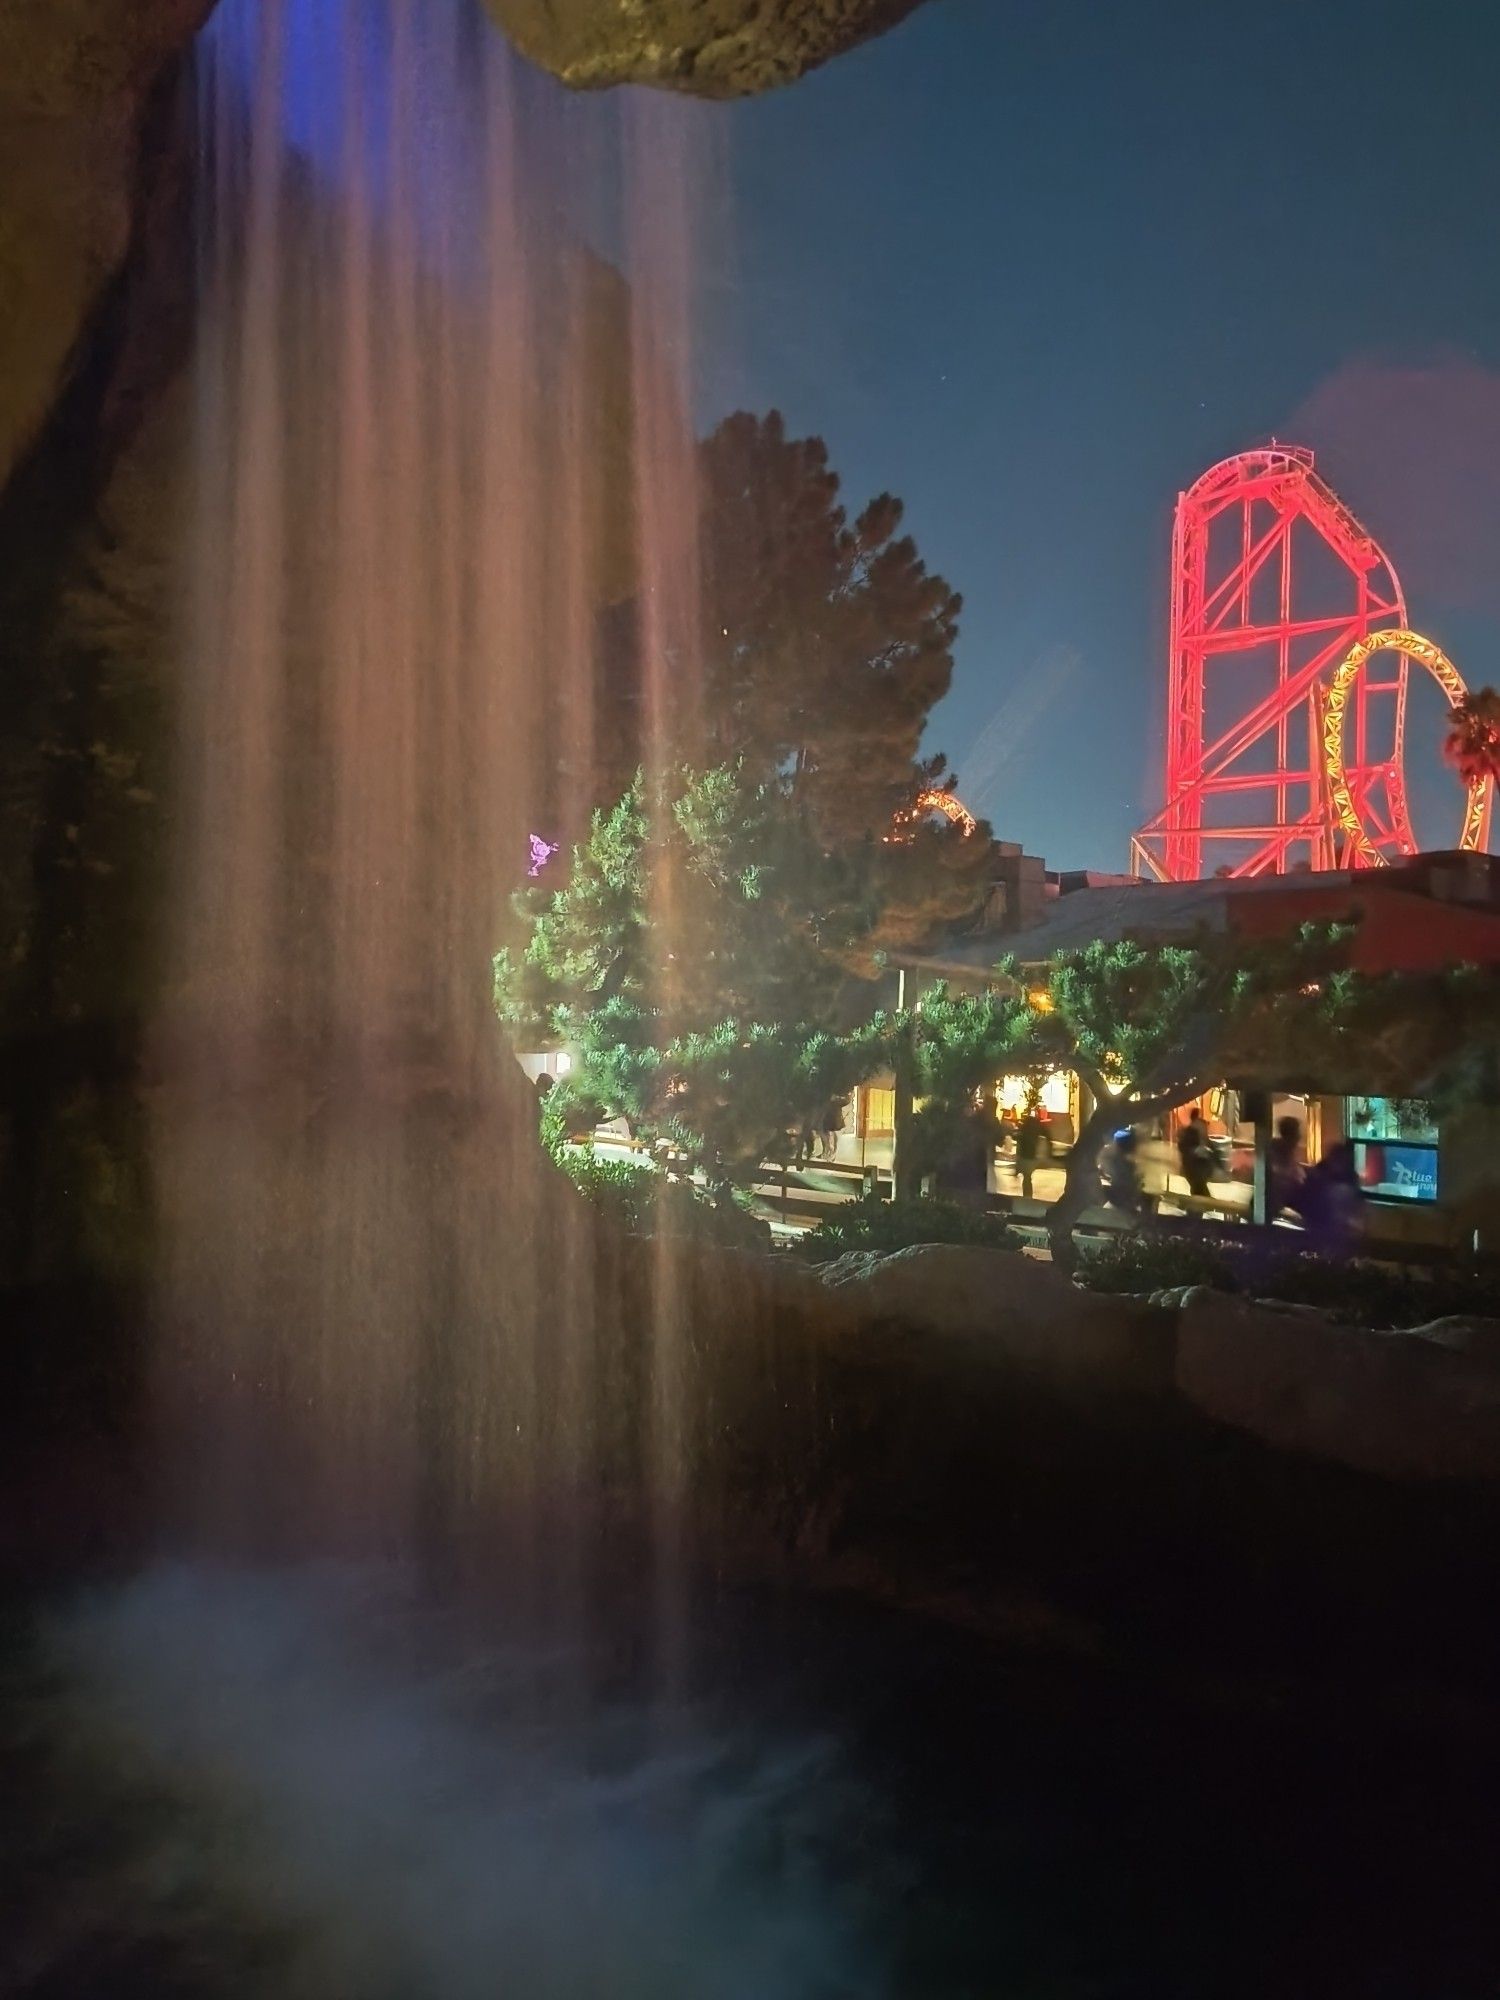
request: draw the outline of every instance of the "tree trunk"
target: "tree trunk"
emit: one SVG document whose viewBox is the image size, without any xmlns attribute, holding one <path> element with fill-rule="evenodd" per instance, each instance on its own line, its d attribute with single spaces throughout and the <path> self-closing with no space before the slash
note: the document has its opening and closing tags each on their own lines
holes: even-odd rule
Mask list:
<svg viewBox="0 0 1500 2000">
<path fill-rule="evenodd" d="M 1073 1233 L 1080 1217 L 1100 1200 L 1102 1191 L 1098 1168 L 1098 1154 L 1118 1114 L 1115 1103 L 1108 1099 L 1097 1103 L 1068 1157 L 1063 1192 L 1048 1216 L 1048 1242 L 1052 1262 L 1070 1277 L 1077 1268 L 1077 1251 Z"/>
<path fill-rule="evenodd" d="M 1069 1157 L 1063 1193 L 1050 1212 L 1048 1228 L 1049 1251 L 1055 1265 L 1071 1276 L 1078 1262 L 1073 1232 L 1081 1215 L 1101 1198 L 1101 1187 L 1097 1159 L 1107 1136 L 1121 1122 L 1137 1123 L 1160 1116 L 1200 1095 L 1203 1087 L 1200 1080 L 1187 1080 L 1157 1089 L 1152 1095 L 1110 1097 L 1101 1078 L 1080 1072 L 1095 1098 L 1095 1107 Z"/>
</svg>

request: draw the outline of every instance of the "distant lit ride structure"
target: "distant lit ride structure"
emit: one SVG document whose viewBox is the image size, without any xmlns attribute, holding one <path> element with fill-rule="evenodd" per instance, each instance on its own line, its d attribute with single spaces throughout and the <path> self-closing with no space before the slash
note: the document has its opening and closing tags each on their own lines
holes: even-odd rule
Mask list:
<svg viewBox="0 0 1500 2000">
<path fill-rule="evenodd" d="M 977 830 L 977 819 L 952 791 L 929 789 L 919 794 L 911 808 L 896 815 L 893 825 L 893 839 L 909 838 L 919 823 L 934 814 L 940 815 L 967 837 Z"/>
<path fill-rule="evenodd" d="M 1408 661 L 1425 667 L 1445 693 L 1451 708 L 1463 700 L 1467 692 L 1464 682 L 1441 649 L 1421 635 L 1409 630 L 1380 630 L 1353 646 L 1335 672 L 1324 705 L 1324 767 L 1333 809 L 1356 865 L 1379 865 L 1387 859 L 1366 834 L 1345 770 L 1345 717 L 1351 690 L 1356 688 L 1368 660 L 1379 651 L 1394 651 Z M 1483 850 L 1487 844 L 1493 783 L 1486 777 L 1476 777 L 1467 784 L 1458 849 L 1472 851 Z"/>
<path fill-rule="evenodd" d="M 1376 866 L 1417 851 L 1408 809 L 1403 761 L 1409 669 L 1415 663 L 1430 672 L 1453 703 L 1466 692 L 1460 675 L 1437 646 L 1409 629 L 1403 593 L 1391 559 L 1315 470 L 1312 451 L 1273 445 L 1224 459 L 1178 498 L 1173 532 L 1165 804 L 1131 842 L 1134 871 L 1160 880 L 1187 881 L 1218 872 L 1238 878 L 1295 869 Z M 1492 788 L 1487 781 L 1468 787 L 1459 845 L 1480 849 L 1486 844 Z"/>
</svg>

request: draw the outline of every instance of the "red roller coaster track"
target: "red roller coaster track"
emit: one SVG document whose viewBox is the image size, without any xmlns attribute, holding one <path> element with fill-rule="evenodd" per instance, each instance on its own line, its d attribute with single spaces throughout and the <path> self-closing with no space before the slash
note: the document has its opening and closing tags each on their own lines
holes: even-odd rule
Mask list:
<svg viewBox="0 0 1500 2000">
<path fill-rule="evenodd" d="M 1235 455 L 1209 470 L 1179 498 L 1174 524 L 1165 807 L 1134 837 L 1136 871 L 1179 882 L 1222 870 L 1234 876 L 1375 863 L 1414 849 L 1402 768 L 1408 662 L 1397 652 L 1377 680 L 1362 675 L 1350 691 L 1345 779 L 1367 842 L 1355 843 L 1329 796 L 1324 760 L 1324 710 L 1329 682 L 1351 648 L 1377 630 L 1406 626 L 1405 604 L 1394 568 L 1377 543 L 1315 472 L 1312 451 L 1274 446 Z"/>
</svg>

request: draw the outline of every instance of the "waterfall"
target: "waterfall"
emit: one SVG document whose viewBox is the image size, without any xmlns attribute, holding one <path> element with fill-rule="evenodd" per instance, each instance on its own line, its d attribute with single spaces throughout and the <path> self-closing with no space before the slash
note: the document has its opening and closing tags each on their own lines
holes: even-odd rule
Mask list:
<svg viewBox="0 0 1500 2000">
<path fill-rule="evenodd" d="M 491 1013 L 489 962 L 533 833 L 572 834 L 595 747 L 600 611 L 631 595 L 648 728 L 664 729 L 697 617 L 690 362 L 693 112 L 661 99 L 577 108 L 517 63 L 472 0 L 223 0 L 200 51 L 200 300 L 191 532 L 185 554 L 170 984 L 156 1040 L 157 1158 L 169 1253 L 161 1306 L 171 1436 L 189 1440 L 184 1511 L 211 1537 L 254 1519 L 258 1533 L 295 1542 L 305 1527 L 400 1537 L 424 1510 L 483 1488 L 532 1497 L 570 1484 L 619 1410 L 600 1343 L 616 1300 L 599 1301 L 593 1235 L 540 1159 L 529 1092 Z M 648 1446 L 669 1473 L 678 1451 L 671 1271 L 663 1266 L 646 1343 Z"/>
</svg>

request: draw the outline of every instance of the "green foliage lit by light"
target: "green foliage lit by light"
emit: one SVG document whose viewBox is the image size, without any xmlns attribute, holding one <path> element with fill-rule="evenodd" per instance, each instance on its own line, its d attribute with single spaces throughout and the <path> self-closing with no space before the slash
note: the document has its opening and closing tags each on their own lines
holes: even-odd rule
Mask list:
<svg viewBox="0 0 1500 2000">
<path fill-rule="evenodd" d="M 694 1239 L 742 1249 L 763 1249 L 769 1246 L 770 1226 L 733 1200 L 714 1200 L 698 1192 L 690 1183 L 671 1178 L 650 1163 L 603 1156 L 588 1146 L 568 1149 L 559 1156 L 559 1164 L 580 1195 L 629 1235 Z"/>
<path fill-rule="evenodd" d="M 854 1251 L 889 1253 L 911 1247 L 936 1244 L 968 1244 L 993 1249 L 1019 1252 L 1021 1241 L 999 1218 L 960 1204 L 935 1198 L 893 1202 L 870 1195 L 844 1204 L 800 1240 L 796 1250 L 806 1261 L 822 1264 Z"/>
<path fill-rule="evenodd" d="M 623 1115 L 643 1137 L 668 1141 L 718 1185 L 750 1176 L 765 1159 L 786 1158 L 802 1124 L 814 1122 L 831 1095 L 846 1093 L 883 1061 L 883 1026 L 860 1026 L 847 957 L 867 918 L 855 873 L 820 848 L 775 785 L 752 783 L 737 769 L 714 769 L 650 788 L 640 776 L 615 808 L 597 815 L 564 883 L 549 892 L 529 891 L 517 901 L 519 940 L 495 957 L 495 998 L 501 1018 L 524 1045 L 568 1045 L 574 1070 L 548 1101 L 546 1116 L 555 1139 L 586 1128 L 595 1114 Z"/>
</svg>

